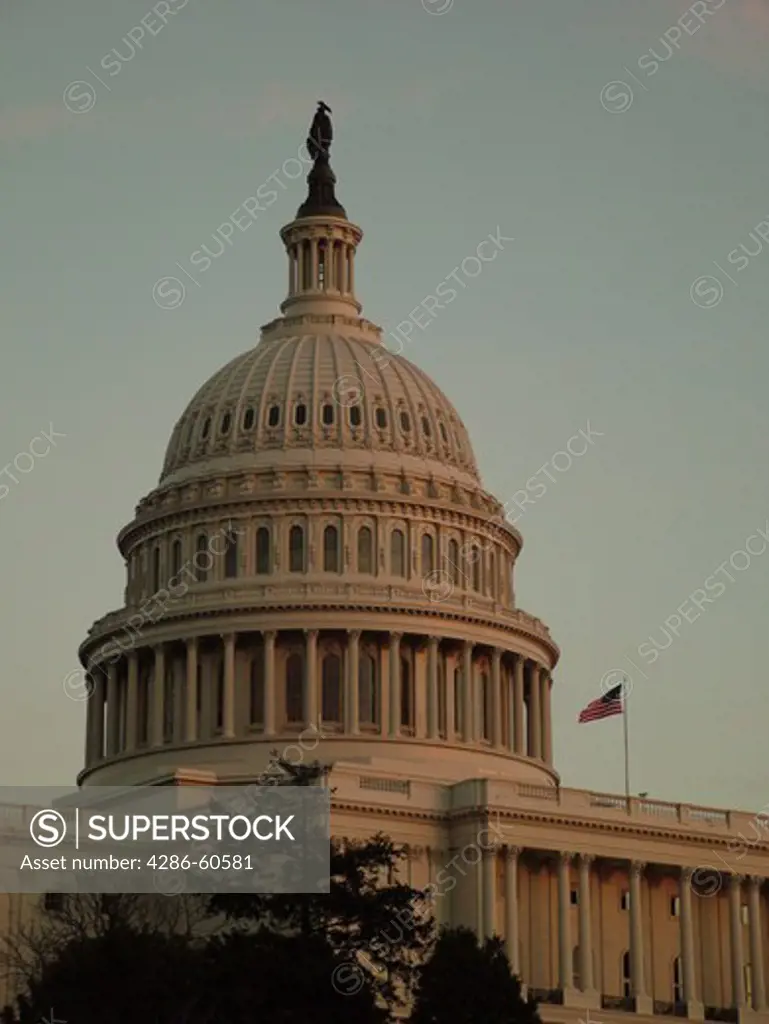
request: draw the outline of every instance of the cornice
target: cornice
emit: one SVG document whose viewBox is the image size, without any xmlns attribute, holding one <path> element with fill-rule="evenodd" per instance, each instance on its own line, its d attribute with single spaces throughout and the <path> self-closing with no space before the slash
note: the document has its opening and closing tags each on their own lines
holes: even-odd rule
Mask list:
<svg viewBox="0 0 769 1024">
<path fill-rule="evenodd" d="M 312 511 L 325 507 L 349 509 L 362 502 L 373 512 L 390 508 L 390 513 L 437 522 L 443 521 L 487 531 L 516 554 L 522 545 L 521 534 L 504 519 L 502 503 L 481 487 L 470 488 L 445 479 L 437 479 L 433 473 L 419 474 L 379 467 L 375 463 L 365 469 L 345 467 L 341 450 L 339 467 L 327 467 L 322 470 L 308 466 L 216 474 L 188 483 L 157 488 L 149 493 L 136 507 L 134 519 L 120 530 L 116 543 L 124 555 L 129 545 L 152 535 L 160 524 L 196 521 L 208 515 L 254 514 L 254 508 L 279 512 L 295 507 Z M 356 491 L 345 485 L 354 480 L 363 481 L 367 485 Z M 403 480 L 408 481 L 411 493 L 404 493 Z M 290 485 L 293 478 L 301 479 L 301 486 Z M 338 478 L 332 487 L 328 482 L 330 475 Z M 321 473 L 326 478 L 325 487 L 321 483 Z M 377 482 L 372 488 L 372 475 Z"/>
<path fill-rule="evenodd" d="M 711 833 L 692 832 L 628 821 L 614 821 L 609 819 L 586 818 L 562 814 L 502 808 L 498 810 L 490 807 L 481 812 L 483 816 L 498 816 L 500 821 L 504 820 L 565 827 L 571 829 L 578 828 L 583 831 L 619 834 L 668 841 L 672 840 L 698 846 L 728 846 L 734 843 L 734 835 L 715 835 Z M 479 821 L 478 808 L 448 814 L 451 821 Z M 753 845 L 751 848 L 769 855 L 769 843 Z M 515 837 L 522 841 L 522 837 Z"/>
<path fill-rule="evenodd" d="M 164 640 L 169 626 L 206 620 L 212 633 L 224 631 L 228 620 L 241 616 L 306 612 L 312 614 L 331 612 L 349 618 L 350 613 L 382 616 L 393 622 L 405 619 L 424 619 L 479 629 L 499 635 L 502 646 L 513 637 L 521 637 L 541 645 L 550 657 L 553 669 L 561 652 L 539 619 L 519 609 L 511 610 L 495 605 L 484 611 L 465 608 L 446 608 L 448 602 L 434 603 L 422 595 L 420 603 L 408 607 L 399 602 L 409 600 L 419 601 L 420 594 L 387 585 L 380 586 L 381 602 L 364 600 L 367 586 L 353 583 L 337 585 L 337 600 L 330 600 L 329 590 L 332 585 L 307 583 L 295 588 L 298 597 L 294 600 L 286 599 L 290 588 L 262 585 L 263 603 L 254 603 L 252 592 L 239 595 L 235 589 L 220 590 L 211 595 L 195 595 L 179 599 L 179 611 L 168 611 L 155 624 L 148 618 L 142 631 L 142 647 Z M 141 609 L 131 607 L 112 614 L 115 618 L 98 620 L 78 649 L 81 662 L 86 665 L 89 654 L 121 633 Z M 232 602 L 229 606 L 212 606 L 210 598 L 216 597 Z M 309 587 L 318 586 L 318 601 L 307 600 Z M 383 628 L 375 621 L 371 621 L 371 631 Z M 514 654 L 524 653 L 511 646 L 504 648 Z M 298 628 L 294 623 L 287 624 L 285 629 Z M 206 607 L 193 607 L 197 600 Z M 403 632 L 411 632 L 403 622 Z M 280 623 L 270 627 L 280 630 Z"/>
</svg>

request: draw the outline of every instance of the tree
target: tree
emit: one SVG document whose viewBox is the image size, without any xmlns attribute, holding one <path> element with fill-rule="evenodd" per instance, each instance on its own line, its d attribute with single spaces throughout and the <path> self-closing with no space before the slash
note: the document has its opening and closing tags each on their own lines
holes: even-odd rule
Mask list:
<svg viewBox="0 0 769 1024">
<path fill-rule="evenodd" d="M 410 1024 L 497 1024 L 540 1024 L 536 1001 L 523 999 L 519 979 L 513 975 L 501 940 L 497 937 L 486 939 L 482 946 L 469 928 L 443 929 L 438 938 L 431 956 L 417 971 L 416 996 Z"/>
<path fill-rule="evenodd" d="M 114 932 L 156 933 L 186 937 L 211 933 L 216 926 L 208 911 L 208 897 L 191 894 L 181 894 L 173 898 L 158 895 L 73 893 L 63 894 L 55 907 L 43 910 L 42 899 L 38 909 L 22 926 L 9 935 L 0 937 L 0 959 L 6 976 L 11 975 L 23 986 L 40 977 L 44 969 L 73 943 L 106 936 Z"/>
<path fill-rule="evenodd" d="M 98 936 L 73 938 L 54 956 L 47 961 L 37 976 L 29 979 L 27 993 L 18 1000 L 17 1024 L 39 1024 L 40 1020 L 54 1018 L 79 1024 L 102 1024 L 107 1019 L 113 1024 L 139 1024 L 146 1021 L 155 1024 L 205 1024 L 196 1012 L 200 999 L 202 952 L 185 937 L 133 931 L 125 927 L 118 927 Z"/>
<path fill-rule="evenodd" d="M 196 1020 L 210 1024 L 251 1024 L 255 1021 L 268 1020 L 273 1024 L 305 1024 L 308 1020 L 333 1022 L 337 1024 L 384 1024 L 387 1014 L 378 1006 L 371 990 L 363 984 L 343 987 L 335 983 L 343 964 L 334 955 L 322 935 L 281 935 L 262 927 L 257 932 L 236 930 L 227 935 L 213 939 L 207 944 L 202 975 L 205 991 L 198 1008 Z"/>
<path fill-rule="evenodd" d="M 231 920 L 267 928 L 277 933 L 304 937 L 321 936 L 334 957 L 351 965 L 353 972 L 363 968 L 361 976 L 371 991 L 390 1005 L 408 999 L 414 970 L 429 948 L 434 938 L 434 925 L 423 893 L 398 880 L 398 867 L 406 858 L 406 851 L 380 833 L 365 841 L 332 841 L 330 853 L 330 892 L 320 894 L 230 894 L 212 896 L 211 911 L 223 913 Z M 272 783 L 278 785 L 314 785 L 325 779 L 330 769 L 317 763 L 297 768 L 278 759 L 274 762 L 284 773 Z"/>
</svg>

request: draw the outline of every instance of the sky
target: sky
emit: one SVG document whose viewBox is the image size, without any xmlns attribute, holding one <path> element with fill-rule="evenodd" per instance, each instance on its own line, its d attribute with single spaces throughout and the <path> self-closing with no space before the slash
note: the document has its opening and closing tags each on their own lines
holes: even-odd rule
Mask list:
<svg viewBox="0 0 769 1024">
<path fill-rule="evenodd" d="M 257 342 L 259 326 L 275 317 L 286 288 L 285 258 L 278 234 L 304 197 L 304 182 L 290 177 L 318 98 L 333 108 L 338 196 L 363 232 L 355 283 L 366 316 L 391 331 L 495 231 L 509 240 L 476 277 L 463 275 L 458 298 L 413 334 L 405 354 L 434 378 L 465 418 L 487 489 L 515 508 L 525 544 L 517 564 L 517 603 L 547 622 L 563 653 L 554 674 L 554 750 L 563 785 L 620 793 L 624 785 L 621 719 L 577 726 L 579 709 L 626 673 L 632 790 L 675 801 L 757 810 L 769 803 L 766 739 L 769 559 L 768 380 L 769 374 L 769 0 L 643 0 L 330 0 L 326 3 L 175 0 L 153 6 L 146 0 L 0 0 L 1 321 L 0 426 L 0 649 L 4 652 L 0 716 L 0 784 L 69 785 L 82 764 L 85 708 L 64 686 L 91 622 L 121 604 L 125 575 L 114 537 L 157 481 L 171 428 L 198 387 L 225 362 Z M 259 186 L 278 173 L 279 197 L 193 282 L 190 258 Z M 185 284 L 183 300 L 171 308 L 154 285 L 169 276 Z"/>
</svg>

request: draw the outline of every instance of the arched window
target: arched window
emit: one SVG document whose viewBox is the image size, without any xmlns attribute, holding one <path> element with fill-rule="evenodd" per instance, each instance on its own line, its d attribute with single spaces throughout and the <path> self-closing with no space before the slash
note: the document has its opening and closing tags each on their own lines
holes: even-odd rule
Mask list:
<svg viewBox="0 0 769 1024">
<path fill-rule="evenodd" d="M 217 663 L 217 675 L 215 699 L 215 726 L 217 730 L 222 730 L 224 719 L 224 666 L 222 660 Z"/>
<path fill-rule="evenodd" d="M 280 421 L 280 407 L 277 405 L 273 405 L 269 408 L 268 415 L 268 427 L 274 428 L 278 426 Z"/>
<path fill-rule="evenodd" d="M 330 723 L 342 723 L 341 676 L 342 672 L 341 659 L 337 654 L 330 653 L 323 658 L 322 669 L 322 686 L 321 699 L 322 721 Z"/>
<path fill-rule="evenodd" d="M 460 580 L 460 560 L 459 547 L 458 542 L 454 539 L 450 539 L 448 547 L 448 568 L 451 584 L 458 584 Z"/>
<path fill-rule="evenodd" d="M 304 667 L 302 655 L 295 653 L 286 658 L 286 684 L 285 693 L 286 719 L 288 723 L 298 723 L 303 721 L 303 705 Z"/>
<path fill-rule="evenodd" d="M 209 436 L 211 424 L 211 418 L 207 417 L 204 422 L 202 429 L 201 438 L 204 440 Z"/>
<path fill-rule="evenodd" d="M 229 432 L 231 424 L 231 412 L 226 412 L 223 416 L 221 421 L 220 428 L 220 434 L 225 435 Z"/>
<path fill-rule="evenodd" d="M 376 426 L 380 429 L 386 429 L 387 425 L 387 413 L 385 409 L 381 407 L 377 407 L 375 413 L 375 418 Z"/>
<path fill-rule="evenodd" d="M 255 413 L 253 407 L 248 407 L 245 411 L 243 419 L 243 429 L 247 431 L 252 430 L 255 422 Z"/>
<path fill-rule="evenodd" d="M 478 592 L 481 590 L 481 580 L 482 576 L 481 567 L 481 551 L 477 546 L 473 546 L 472 551 L 472 565 L 473 589 Z"/>
<path fill-rule="evenodd" d="M 491 688 L 488 673 L 484 671 L 481 674 L 481 690 L 482 712 L 482 735 L 485 740 L 490 740 L 491 736 L 491 720 L 492 716 L 491 703 Z"/>
<path fill-rule="evenodd" d="M 153 550 L 152 573 L 152 592 L 155 593 L 160 589 L 160 550 L 159 546 L 155 546 Z"/>
<path fill-rule="evenodd" d="M 208 546 L 208 539 L 206 533 L 202 533 L 197 536 L 196 543 L 196 552 L 194 561 L 196 578 L 198 582 L 205 582 L 213 562 Z"/>
<path fill-rule="evenodd" d="M 224 574 L 226 578 L 235 578 L 238 573 L 238 542 L 237 535 L 232 528 L 225 533 L 225 551 Z"/>
<path fill-rule="evenodd" d="M 373 573 L 373 537 L 372 530 L 367 526 L 362 526 L 358 532 L 357 554 L 358 572 L 363 573 Z"/>
<path fill-rule="evenodd" d="M 352 405 L 349 409 L 349 413 L 350 425 L 353 427 L 359 427 L 362 421 L 361 410 L 360 406 L 356 405 Z"/>
<path fill-rule="evenodd" d="M 673 961 L 672 970 L 672 978 L 673 1002 L 679 1004 L 684 1002 L 681 965 L 680 957 L 676 956 Z M 749 1006 L 750 1005 L 752 993 L 749 993 L 747 984 L 746 987 L 746 994 Z M 750 969 L 750 965 L 745 964 L 745 974 L 747 979 Z"/>
<path fill-rule="evenodd" d="M 402 656 L 401 659 L 401 726 L 408 728 L 413 725 L 413 701 L 411 671 L 411 666 L 407 658 Z"/>
<path fill-rule="evenodd" d="M 257 529 L 256 536 L 256 573 L 262 575 L 270 574 L 271 569 L 271 543 L 270 530 L 267 526 L 262 526 Z"/>
<path fill-rule="evenodd" d="M 295 425 L 300 426 L 304 426 L 307 421 L 307 407 L 304 403 L 300 403 L 295 406 L 294 417 Z"/>
<path fill-rule="evenodd" d="M 433 537 L 426 533 L 422 535 L 421 544 L 421 570 L 424 577 L 433 571 L 434 567 L 434 542 Z"/>
<path fill-rule="evenodd" d="M 181 572 L 182 558 L 182 543 L 180 539 L 175 539 L 172 544 L 171 557 L 171 574 L 173 578 Z"/>
<path fill-rule="evenodd" d="M 251 724 L 264 724 L 264 705 L 265 701 L 264 684 L 264 652 L 260 649 L 254 656 L 251 662 L 250 671 L 249 720 Z"/>
<path fill-rule="evenodd" d="M 410 418 L 407 412 L 401 410 L 400 417 L 400 421 L 401 429 L 405 432 L 409 432 L 411 428 Z"/>
<path fill-rule="evenodd" d="M 289 535 L 289 572 L 305 572 L 305 555 L 304 532 L 303 527 L 299 525 L 293 525 L 290 530 Z"/>
<path fill-rule="evenodd" d="M 321 417 L 322 425 L 327 426 L 333 425 L 334 419 L 334 405 L 330 403 L 325 403 L 322 407 Z"/>
<path fill-rule="evenodd" d="M 392 575 L 400 577 L 406 577 L 406 558 L 405 537 L 403 533 L 399 528 L 392 531 L 390 544 L 391 570 Z"/>
<path fill-rule="evenodd" d="M 324 565 L 324 571 L 329 572 L 339 572 L 339 548 L 338 531 L 335 526 L 330 525 L 325 527 L 323 537 Z"/>
<path fill-rule="evenodd" d="M 623 996 L 628 999 L 631 995 L 631 984 L 630 961 L 630 955 L 629 951 L 624 951 L 622 955 L 621 967 L 622 969 L 622 986 Z"/>
<path fill-rule="evenodd" d="M 361 724 L 370 725 L 377 725 L 379 720 L 378 707 L 377 663 L 373 654 L 366 650 L 360 652 L 359 669 L 359 720 Z"/>
</svg>

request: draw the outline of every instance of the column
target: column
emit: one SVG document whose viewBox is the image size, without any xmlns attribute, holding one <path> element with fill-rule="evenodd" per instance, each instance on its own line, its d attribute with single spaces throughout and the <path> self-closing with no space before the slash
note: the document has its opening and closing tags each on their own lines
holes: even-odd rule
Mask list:
<svg viewBox="0 0 769 1024">
<path fill-rule="evenodd" d="M 111 757 L 117 755 L 119 748 L 119 739 L 120 717 L 118 679 L 117 664 L 113 662 L 108 665 L 107 672 L 107 721 L 106 756 Z"/>
<path fill-rule="evenodd" d="M 558 873 L 558 912 L 559 962 L 559 987 L 563 992 L 573 987 L 572 944 L 570 930 L 570 907 L 571 903 L 570 866 L 574 854 L 562 851 L 559 856 Z"/>
<path fill-rule="evenodd" d="M 276 731 L 276 700 L 275 677 L 275 653 L 276 631 L 265 631 L 263 635 L 264 663 L 264 735 L 268 737 L 274 735 Z"/>
<path fill-rule="evenodd" d="M 749 876 L 749 936 L 752 978 L 752 997 L 753 1009 L 759 1012 L 765 1012 L 766 1005 L 764 967 L 763 954 L 761 908 L 761 886 L 764 879 L 758 876 Z"/>
<path fill-rule="evenodd" d="M 288 252 L 288 295 L 290 296 L 294 294 L 294 269 L 295 265 L 294 252 L 294 247 L 289 247 Z"/>
<path fill-rule="evenodd" d="M 541 739 L 542 735 L 540 701 L 540 668 L 537 663 L 531 662 L 529 678 L 528 731 L 528 756 L 534 758 L 541 759 Z"/>
<path fill-rule="evenodd" d="M 742 904 L 742 884 L 744 880 L 742 875 L 732 874 L 729 878 L 729 914 L 730 936 L 730 952 L 732 983 L 732 1006 L 738 1009 L 746 1009 L 746 996 L 744 978 L 744 961 L 741 908 Z"/>
<path fill-rule="evenodd" d="M 313 236 L 310 240 L 310 290 L 317 290 L 318 286 L 318 239 Z"/>
<path fill-rule="evenodd" d="M 185 737 L 186 742 L 196 742 L 198 735 L 198 640 L 195 636 L 186 640 L 186 684 L 185 689 L 186 703 L 185 726 L 186 730 Z"/>
<path fill-rule="evenodd" d="M 401 674 L 400 653 L 401 633 L 390 633 L 389 655 L 390 699 L 389 732 L 391 738 L 396 738 L 400 735 L 401 689 Z"/>
<path fill-rule="evenodd" d="M 516 754 L 525 754 L 523 733 L 524 691 L 524 657 L 516 654 L 515 658 L 513 684 L 513 749 Z"/>
<path fill-rule="evenodd" d="M 326 286 L 327 290 L 336 290 L 336 268 L 334 244 L 334 238 L 330 236 L 327 240 L 326 259 Z"/>
<path fill-rule="evenodd" d="M 439 644 L 438 638 L 430 636 L 428 640 L 427 677 L 427 738 L 435 739 L 439 736 L 438 706 L 438 666 Z"/>
<path fill-rule="evenodd" d="M 483 876 L 483 935 L 488 938 L 495 934 L 496 926 L 496 845 L 482 848 Z"/>
<path fill-rule="evenodd" d="M 542 729 L 542 755 L 544 760 L 548 765 L 552 765 L 552 732 L 551 709 L 551 681 L 548 672 L 542 672 L 541 677 L 541 697 Z"/>
<path fill-rule="evenodd" d="M 643 934 L 642 877 L 646 866 L 643 862 L 633 861 L 630 866 L 629 914 L 630 922 L 629 932 L 630 946 L 631 991 L 636 1000 L 648 997 L 646 991 Z"/>
<path fill-rule="evenodd" d="M 165 649 L 162 643 L 155 646 L 155 664 L 151 692 L 151 714 L 150 718 L 151 730 L 151 745 L 155 747 L 163 746 L 164 720 L 165 674 Z"/>
<path fill-rule="evenodd" d="M 445 684 L 446 732 L 446 738 L 448 742 L 454 742 L 455 726 L 455 718 L 454 714 L 455 706 L 455 678 L 454 665 L 445 663 Z"/>
<path fill-rule="evenodd" d="M 492 654 L 492 673 L 491 677 L 492 693 L 492 731 L 491 731 L 493 746 L 499 750 L 502 746 L 502 708 L 501 675 L 501 649 L 494 648 Z"/>
<path fill-rule="evenodd" d="M 104 680 L 99 669 L 88 671 L 86 678 L 86 687 L 90 679 L 89 694 L 86 709 L 86 729 L 85 762 L 87 767 L 93 765 L 103 757 L 103 738 L 104 727 L 103 723 L 104 709 Z"/>
<path fill-rule="evenodd" d="M 223 706 L 223 738 L 233 738 L 235 734 L 235 653 L 236 639 L 235 634 L 230 633 L 223 636 L 224 654 L 224 683 Z"/>
<path fill-rule="evenodd" d="M 694 871 L 692 867 L 683 867 L 681 871 L 681 970 L 684 986 L 684 1000 L 687 1005 L 687 1016 L 702 1019 L 702 1014 L 692 1010 L 692 1005 L 698 1004 L 697 983 L 696 971 L 694 963 L 694 922 L 692 918 L 691 893 L 691 882 Z"/>
<path fill-rule="evenodd" d="M 359 674 L 361 630 L 350 630 L 348 634 L 347 652 L 348 656 L 347 690 L 348 732 L 353 735 L 359 734 Z"/>
<path fill-rule="evenodd" d="M 309 726 L 318 726 L 318 698 L 317 675 L 317 652 L 318 630 L 305 630 L 306 644 L 305 669 L 305 694 L 304 711 L 305 723 Z M 317 244 L 313 239 L 313 245 Z"/>
<path fill-rule="evenodd" d="M 520 977 L 519 934 L 518 875 L 518 858 L 521 852 L 521 848 L 513 846 L 505 846 L 505 918 L 505 939 L 507 956 L 511 966 L 512 973 Z"/>
<path fill-rule="evenodd" d="M 581 854 L 579 864 L 579 952 L 580 956 L 579 971 L 581 992 L 590 992 L 594 991 L 592 932 L 591 927 L 591 866 L 594 859 L 592 855 Z"/>
<path fill-rule="evenodd" d="M 297 266 L 296 289 L 297 293 L 303 291 L 304 281 L 304 245 L 301 240 L 296 246 L 297 252 Z"/>
<path fill-rule="evenodd" d="M 474 704 L 475 688 L 473 674 L 473 644 L 467 640 L 464 645 L 463 656 L 463 723 L 462 738 L 464 742 L 471 742 L 475 737 L 474 724 Z"/>
<path fill-rule="evenodd" d="M 348 292 L 353 295 L 355 290 L 354 279 L 354 257 L 355 251 L 354 246 L 350 245 L 348 249 L 349 282 Z"/>
<path fill-rule="evenodd" d="M 138 693 L 138 654 L 137 650 L 130 650 L 127 659 L 128 664 L 127 670 L 126 721 L 126 729 L 125 746 L 127 751 L 135 750 L 137 743 Z"/>
</svg>

